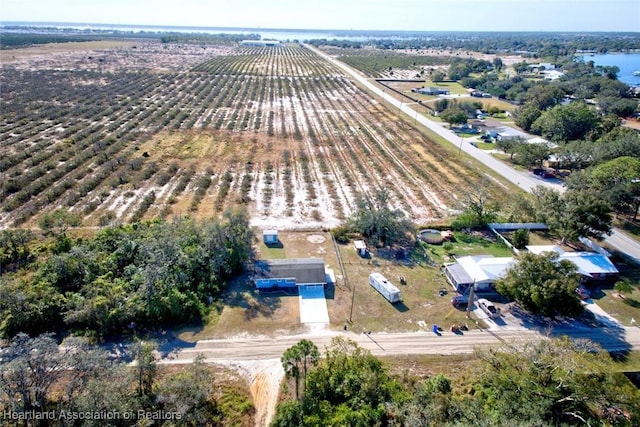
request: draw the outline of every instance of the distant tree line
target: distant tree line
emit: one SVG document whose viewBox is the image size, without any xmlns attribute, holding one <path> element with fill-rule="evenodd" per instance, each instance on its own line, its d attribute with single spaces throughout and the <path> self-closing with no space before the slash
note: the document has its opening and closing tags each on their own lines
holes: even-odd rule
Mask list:
<svg viewBox="0 0 640 427">
<path fill-rule="evenodd" d="M 160 41 L 164 43 L 191 44 L 214 44 L 218 45 L 223 44 L 237 43 L 243 40 L 247 40 L 251 39 L 260 41 L 261 35 L 256 33 L 240 34 L 228 34 L 224 33 L 214 34 L 192 33 L 172 33 L 168 34 L 160 33 Z"/>
<path fill-rule="evenodd" d="M 534 58 L 542 58 L 546 57 L 557 58 L 571 56 L 577 52 L 586 51 L 602 53 L 632 51 L 640 49 L 640 36 L 636 33 L 575 33 L 497 32 L 468 33 L 464 32 L 426 32 L 418 34 L 409 34 L 404 37 L 377 37 L 364 41 L 325 39 L 312 40 L 308 42 L 318 47 L 329 46 L 360 49 L 365 46 L 388 50 L 400 50 L 409 49 L 418 50 L 431 49 L 454 50 L 463 50 L 495 54 L 517 54 Z"/>
<path fill-rule="evenodd" d="M 236 34 L 223 33 L 213 34 L 157 31 L 134 31 L 87 29 L 64 29 L 52 27 L 44 28 L 39 27 L 36 32 L 32 27 L 24 26 L 6 26 L 0 30 L 0 50 L 14 49 L 53 43 L 82 42 L 110 39 L 154 39 L 166 43 L 193 44 L 225 44 L 236 43 L 245 39 L 260 39 L 261 35 L 256 33 Z"/>
<path fill-rule="evenodd" d="M 36 45 L 40 45 L 52 43 L 81 42 L 94 41 L 104 39 L 104 37 L 72 34 L 48 34 L 26 33 L 0 32 L 0 50 L 22 48 Z"/>
</svg>

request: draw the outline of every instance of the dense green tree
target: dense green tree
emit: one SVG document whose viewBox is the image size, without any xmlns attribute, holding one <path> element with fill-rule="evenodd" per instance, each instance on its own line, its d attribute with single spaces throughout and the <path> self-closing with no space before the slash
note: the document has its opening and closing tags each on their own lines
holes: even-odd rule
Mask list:
<svg viewBox="0 0 640 427">
<path fill-rule="evenodd" d="M 474 101 L 476 102 L 464 102 L 458 103 L 458 105 L 467 115 L 467 117 L 476 117 L 476 111 L 482 109 L 482 103 L 478 101 Z"/>
<path fill-rule="evenodd" d="M 352 342 L 336 337 L 328 349 L 326 358 L 310 371 L 308 393 L 302 401 L 289 400 L 279 404 L 272 426 L 370 426 L 374 425 L 403 426 L 452 426 L 471 425 L 485 427 L 500 425 L 514 426 L 595 424 L 633 426 L 640 415 L 640 393 L 623 374 L 617 372 L 608 354 L 591 341 L 576 339 L 546 339 L 534 342 L 509 342 L 502 348 L 477 350 L 477 363 L 472 361 L 462 383 L 439 374 L 423 379 L 409 377 L 403 384 L 391 377 L 379 360 Z M 572 289 L 572 297 L 577 298 Z"/>
<path fill-rule="evenodd" d="M 552 152 L 550 146 L 545 143 L 523 143 L 516 145 L 516 152 L 514 162 L 527 167 L 528 168 L 535 167 L 542 168 L 544 161 L 548 160 L 548 159 Z"/>
<path fill-rule="evenodd" d="M 591 165 L 594 161 L 594 143 L 589 141 L 581 140 L 574 140 L 560 147 L 555 153 L 561 165 L 561 169 L 581 170 Z"/>
<path fill-rule="evenodd" d="M 326 355 L 308 375 L 308 384 L 303 407 L 303 422 L 297 425 L 350 426 L 366 426 L 379 425 L 388 422 L 389 416 L 386 405 L 395 401 L 403 402 L 407 397 L 399 383 L 391 378 L 379 360 L 353 342 L 336 336 L 326 351 Z M 290 415 L 296 415 L 294 408 L 289 407 Z"/>
<path fill-rule="evenodd" d="M 618 75 L 620 71 L 619 67 L 615 66 L 603 66 L 599 65 L 595 67 L 595 70 L 608 79 L 612 80 L 616 80 Z"/>
<path fill-rule="evenodd" d="M 542 111 L 539 108 L 532 104 L 525 104 L 519 109 L 517 111 L 515 115 L 515 124 L 520 127 L 526 131 L 529 131 L 534 122 L 542 115 Z"/>
<path fill-rule="evenodd" d="M 65 310 L 66 298 L 52 284 L 42 281 L 32 282 L 15 278 L 8 278 L 0 282 L 0 334 L 7 339 L 21 332 L 33 335 L 59 329 L 62 324 L 62 314 Z"/>
<path fill-rule="evenodd" d="M 458 106 L 449 106 L 448 108 L 441 112 L 439 116 L 442 120 L 450 125 L 461 124 L 466 124 L 468 119 L 467 113 Z"/>
<path fill-rule="evenodd" d="M 564 143 L 571 140 L 584 139 L 586 135 L 598 127 L 601 121 L 600 117 L 595 110 L 583 103 L 579 102 L 574 102 L 568 105 L 558 105 L 544 112 L 531 126 L 531 131 L 544 137 L 554 142 Z"/>
<path fill-rule="evenodd" d="M 466 60 L 454 59 L 451 63 L 448 70 L 448 78 L 451 80 L 460 80 L 460 79 L 468 76 L 473 70 L 472 63 Z"/>
<path fill-rule="evenodd" d="M 594 163 L 599 163 L 620 157 L 627 156 L 640 158 L 640 135 L 634 129 L 618 127 L 599 138 L 593 146 L 592 154 Z"/>
<path fill-rule="evenodd" d="M 588 175 L 591 187 L 599 192 L 602 198 L 606 200 L 615 209 L 617 213 L 626 212 L 633 213 L 634 217 L 637 213 L 640 202 L 640 158 L 624 156 L 613 159 L 595 166 L 588 171 Z"/>
<path fill-rule="evenodd" d="M 440 113 L 448 108 L 450 104 L 451 104 L 449 99 L 447 98 L 440 98 L 435 101 L 434 106 L 436 112 Z"/>
<path fill-rule="evenodd" d="M 518 152 L 520 148 L 520 146 L 526 144 L 526 140 L 521 137 L 517 137 L 513 138 L 502 138 L 496 141 L 496 148 L 497 148 L 505 153 L 510 155 L 510 160 L 513 160 L 514 154 Z"/>
<path fill-rule="evenodd" d="M 621 98 L 612 96 L 610 97 L 600 97 L 598 100 L 598 106 L 603 114 L 612 114 L 618 117 L 628 117 L 637 112 L 639 105 L 637 99 Z"/>
<path fill-rule="evenodd" d="M 66 328 L 91 334 L 99 338 L 138 331 L 146 327 L 197 321 L 208 313 L 210 303 L 218 297 L 229 279 L 241 272 L 252 254 L 253 233 L 245 211 L 226 212 L 221 220 L 194 221 L 188 218 L 165 223 L 160 221 L 105 228 L 99 231 L 95 237 L 76 242 L 65 252 L 49 255 L 33 273 L 21 279 L 13 276 L 0 283 L 0 307 L 0 333 L 9 337 L 21 330 L 33 334 Z"/>
<path fill-rule="evenodd" d="M 413 224 L 406 218 L 406 214 L 401 209 L 391 209 L 390 191 L 386 188 L 378 188 L 372 198 L 360 198 L 357 202 L 357 209 L 353 216 L 348 220 L 349 228 L 358 232 L 363 236 L 370 240 L 371 244 L 378 247 L 382 247 L 398 243 L 405 243 L 409 235 L 413 235 Z"/>
<path fill-rule="evenodd" d="M 500 72 L 502 69 L 504 65 L 502 59 L 499 57 L 495 57 L 492 62 L 493 66 L 494 67 L 496 71 Z"/>
<path fill-rule="evenodd" d="M 557 314 L 574 316 L 581 313 L 583 309 L 575 290 L 579 282 L 579 276 L 576 271 L 575 265 L 565 260 L 558 260 L 558 253 L 547 253 L 540 255 L 524 252 L 517 257 L 517 262 L 509 269 L 504 277 L 496 282 L 496 290 L 502 294 L 521 303 L 523 307 L 535 313 L 540 313 L 546 316 L 553 316 Z"/>
<path fill-rule="evenodd" d="M 513 246 L 518 249 L 524 249 L 529 243 L 529 230 L 527 229 L 517 229 L 513 234 Z"/>
<path fill-rule="evenodd" d="M 72 213 L 65 209 L 58 209 L 54 211 L 43 215 L 42 216 L 39 223 L 39 225 L 42 231 L 47 234 L 59 235 L 65 233 L 69 227 L 76 227 L 81 225 L 81 218 L 77 215 Z"/>
<path fill-rule="evenodd" d="M 541 84 L 531 87 L 526 93 L 526 101 L 527 105 L 532 106 L 540 110 L 546 110 L 560 103 L 565 95 L 565 93 L 559 86 L 548 83 L 546 84 Z"/>
<path fill-rule="evenodd" d="M 0 274 L 8 271 L 15 270 L 29 263 L 35 258 L 30 249 L 30 243 L 34 240 L 34 235 L 30 230 L 18 229 L 12 230 L 0 230 Z"/>
<path fill-rule="evenodd" d="M 474 371 L 475 384 L 473 398 L 465 398 L 466 404 L 461 425 L 483 425 L 514 425 L 521 426 L 544 425 L 605 425 L 628 426 L 635 425 L 638 421 L 640 392 L 621 374 L 617 373 L 607 352 L 588 340 L 574 340 L 566 338 L 518 344 L 511 343 L 502 349 L 491 349 L 477 353 L 482 362 Z"/>
<path fill-rule="evenodd" d="M 431 78 L 431 79 L 434 83 L 438 83 L 444 81 L 446 77 L 445 73 L 441 71 L 438 71 L 434 72 Z"/>
<path fill-rule="evenodd" d="M 563 242 L 570 241 L 575 241 L 580 237 L 591 237 L 600 238 L 611 231 L 612 218 L 609 205 L 600 198 L 598 194 L 590 190 L 576 190 L 570 189 L 562 194 L 550 188 L 539 186 L 534 189 L 533 193 L 535 197 L 535 207 L 538 220 L 547 224 L 551 232 L 561 238 Z"/>
</svg>

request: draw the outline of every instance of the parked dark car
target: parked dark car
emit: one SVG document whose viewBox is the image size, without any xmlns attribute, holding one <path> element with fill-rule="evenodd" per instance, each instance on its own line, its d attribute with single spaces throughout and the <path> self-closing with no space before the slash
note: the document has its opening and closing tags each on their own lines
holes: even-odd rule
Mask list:
<svg viewBox="0 0 640 427">
<path fill-rule="evenodd" d="M 541 175 L 542 178 L 545 179 L 554 178 L 554 174 L 550 172 L 546 171 L 544 171 Z"/>
<path fill-rule="evenodd" d="M 466 309 L 468 304 L 468 297 L 464 295 L 456 295 L 451 299 L 451 303 L 453 307 L 458 308 Z"/>
<path fill-rule="evenodd" d="M 536 168 L 532 170 L 532 173 L 535 175 L 542 176 L 544 172 L 545 174 L 545 169 L 540 168 Z"/>
</svg>

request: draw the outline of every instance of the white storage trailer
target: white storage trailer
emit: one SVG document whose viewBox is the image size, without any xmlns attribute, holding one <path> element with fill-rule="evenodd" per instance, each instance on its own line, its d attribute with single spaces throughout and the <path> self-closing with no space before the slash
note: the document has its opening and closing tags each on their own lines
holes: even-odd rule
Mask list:
<svg viewBox="0 0 640 427">
<path fill-rule="evenodd" d="M 369 281 L 370 285 L 374 288 L 387 299 L 391 303 L 401 302 L 402 300 L 401 294 L 399 289 L 385 278 L 382 274 L 376 272 L 369 274 Z"/>
</svg>

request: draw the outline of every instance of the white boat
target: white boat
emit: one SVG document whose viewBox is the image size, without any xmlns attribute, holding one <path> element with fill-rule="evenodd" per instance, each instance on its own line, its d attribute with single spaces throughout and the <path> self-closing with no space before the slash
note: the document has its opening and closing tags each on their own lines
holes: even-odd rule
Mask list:
<svg viewBox="0 0 640 427">
<path fill-rule="evenodd" d="M 640 76 L 640 71 L 634 71 L 633 74 L 635 76 Z"/>
</svg>

